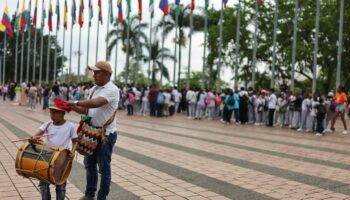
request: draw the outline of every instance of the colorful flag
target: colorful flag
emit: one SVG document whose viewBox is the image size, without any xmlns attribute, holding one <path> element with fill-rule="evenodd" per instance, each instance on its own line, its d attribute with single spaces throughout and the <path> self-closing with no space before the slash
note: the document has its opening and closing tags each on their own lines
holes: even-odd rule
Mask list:
<svg viewBox="0 0 350 200">
<path fill-rule="evenodd" d="M 149 7 L 150 17 L 153 18 L 154 16 L 154 0 L 150 0 L 149 3 Z"/>
<path fill-rule="evenodd" d="M 23 35 L 25 27 L 25 26 L 27 22 L 25 21 L 27 20 L 26 15 L 25 4 L 25 0 L 23 0 L 22 3 L 21 19 L 20 20 L 20 31 Z"/>
<path fill-rule="evenodd" d="M 123 15 L 122 4 L 122 0 L 118 0 L 117 4 L 118 10 L 118 20 L 121 24 L 123 21 Z"/>
<path fill-rule="evenodd" d="M 224 7 L 227 8 L 227 4 L 228 0 L 223 0 L 224 4 Z"/>
<path fill-rule="evenodd" d="M 263 4 L 263 0 L 256 0 L 258 1 L 258 5 L 261 6 Z"/>
<path fill-rule="evenodd" d="M 98 21 L 102 24 L 103 24 L 102 11 L 101 0 L 98 0 L 98 8 L 99 14 Z"/>
<path fill-rule="evenodd" d="M 20 26 L 21 16 L 19 8 L 19 0 L 17 2 L 17 8 L 15 16 L 16 18 L 15 20 L 14 31 L 16 31 L 16 35 L 18 36 L 20 31 Z"/>
<path fill-rule="evenodd" d="M 7 2 L 6 1 L 5 10 L 5 11 L 3 15 L 2 21 L 0 26 L 0 30 L 7 33 L 11 38 L 13 35 L 13 30 L 11 25 L 10 14 L 9 14 Z"/>
<path fill-rule="evenodd" d="M 181 10 L 180 5 L 180 0 L 175 0 L 176 9 L 176 13 L 179 14 L 180 14 Z"/>
<path fill-rule="evenodd" d="M 67 0 L 65 0 L 64 9 L 64 22 L 63 22 L 65 30 L 67 30 L 67 12 L 68 14 Z"/>
<path fill-rule="evenodd" d="M 93 9 L 91 0 L 89 0 L 89 25 L 91 28 L 91 23 L 93 16 Z"/>
<path fill-rule="evenodd" d="M 131 8 L 131 1 L 130 0 L 126 0 L 127 2 L 127 18 L 129 19 L 130 18 Z"/>
<path fill-rule="evenodd" d="M 109 0 L 109 15 L 110 23 L 112 24 L 114 21 L 113 9 L 113 5 L 112 0 Z"/>
<path fill-rule="evenodd" d="M 42 32 L 45 26 L 46 15 L 45 0 L 42 0 L 42 19 L 41 23 L 42 27 L 41 26 L 41 30 Z"/>
<path fill-rule="evenodd" d="M 57 17 L 57 30 L 59 30 L 60 22 L 60 11 L 59 4 L 59 0 L 56 0 L 56 4 L 55 13 Z"/>
<path fill-rule="evenodd" d="M 73 26 L 76 22 L 76 5 L 75 0 L 72 0 L 72 9 L 71 14 L 72 20 L 72 24 Z"/>
<path fill-rule="evenodd" d="M 34 27 L 36 27 L 37 21 L 37 12 L 38 0 L 36 0 L 34 11 L 33 21 Z"/>
<path fill-rule="evenodd" d="M 138 15 L 139 21 L 142 21 L 142 0 L 138 0 Z"/>
<path fill-rule="evenodd" d="M 80 27 L 82 27 L 84 22 L 84 5 L 83 0 L 80 0 L 79 15 L 78 24 L 79 22 Z"/>
<path fill-rule="evenodd" d="M 160 0 L 159 8 L 163 11 L 164 15 L 168 15 L 169 11 L 169 7 L 168 0 Z"/>
<path fill-rule="evenodd" d="M 208 10 L 209 4 L 209 0 L 205 0 L 205 10 Z"/>
<path fill-rule="evenodd" d="M 49 10 L 48 23 L 49 31 L 52 32 L 52 15 L 53 17 L 52 7 L 51 0 L 49 0 Z"/>
<path fill-rule="evenodd" d="M 191 13 L 192 15 L 195 8 L 195 0 L 191 0 L 191 6 L 190 11 L 191 9 Z"/>
</svg>

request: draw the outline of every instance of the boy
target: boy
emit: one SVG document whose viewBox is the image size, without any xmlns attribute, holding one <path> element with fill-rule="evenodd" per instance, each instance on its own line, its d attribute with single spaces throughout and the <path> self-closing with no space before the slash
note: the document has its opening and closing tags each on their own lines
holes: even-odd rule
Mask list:
<svg viewBox="0 0 350 200">
<path fill-rule="evenodd" d="M 54 105 L 49 107 L 50 111 L 51 122 L 47 122 L 40 126 L 39 131 L 33 136 L 29 140 L 30 143 L 33 144 L 37 143 L 41 135 L 47 134 L 47 144 L 51 146 L 55 146 L 64 148 L 69 149 L 69 140 L 71 140 L 73 145 L 73 151 L 70 152 L 69 159 L 73 160 L 75 153 L 74 149 L 77 143 L 77 139 L 78 137 L 73 124 L 69 122 L 64 119 L 65 112 L 69 112 L 71 109 L 65 103 L 65 102 L 57 98 L 54 101 Z M 50 188 L 48 183 L 40 181 L 39 185 L 41 193 L 42 200 L 51 200 Z M 56 185 L 56 200 L 64 200 L 65 196 L 66 187 L 66 183 L 60 185 Z"/>
</svg>

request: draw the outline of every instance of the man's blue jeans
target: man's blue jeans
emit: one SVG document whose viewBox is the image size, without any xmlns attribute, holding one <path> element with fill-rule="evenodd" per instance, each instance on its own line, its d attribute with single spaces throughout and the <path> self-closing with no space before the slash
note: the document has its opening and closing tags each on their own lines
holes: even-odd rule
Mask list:
<svg viewBox="0 0 350 200">
<path fill-rule="evenodd" d="M 41 192 L 42 200 L 51 200 L 50 186 L 51 185 L 45 182 L 41 181 L 40 180 L 39 187 Z M 59 200 L 63 200 L 65 199 L 66 185 L 66 181 L 64 184 L 60 185 L 56 185 L 56 199 Z"/>
<path fill-rule="evenodd" d="M 96 150 L 93 155 L 84 157 L 84 163 L 86 171 L 86 178 L 87 182 L 85 194 L 86 197 L 94 197 L 97 189 L 98 176 L 97 165 L 101 176 L 100 188 L 98 192 L 97 199 L 100 200 L 105 200 L 108 195 L 110 190 L 111 176 L 111 157 L 113 152 L 113 148 L 116 142 L 117 136 L 117 132 L 113 132 L 108 136 L 105 144 L 99 144 Z"/>
</svg>

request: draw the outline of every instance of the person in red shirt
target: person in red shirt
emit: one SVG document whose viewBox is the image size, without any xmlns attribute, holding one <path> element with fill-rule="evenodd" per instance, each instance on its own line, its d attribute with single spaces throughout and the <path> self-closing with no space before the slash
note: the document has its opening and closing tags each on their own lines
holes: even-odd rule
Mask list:
<svg viewBox="0 0 350 200">
<path fill-rule="evenodd" d="M 339 86 L 337 90 L 337 94 L 335 95 L 334 99 L 337 104 L 336 110 L 333 116 L 331 126 L 331 131 L 334 132 L 335 130 L 334 125 L 338 116 L 340 115 L 342 121 L 344 126 L 344 129 L 343 134 L 347 134 L 347 127 L 345 119 L 345 108 L 347 101 L 347 95 L 346 95 L 344 86 Z"/>
</svg>

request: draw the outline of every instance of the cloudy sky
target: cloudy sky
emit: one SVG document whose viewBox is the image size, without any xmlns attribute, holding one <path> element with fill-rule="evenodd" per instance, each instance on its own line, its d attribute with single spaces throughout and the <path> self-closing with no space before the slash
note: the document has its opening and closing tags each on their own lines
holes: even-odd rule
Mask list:
<svg viewBox="0 0 350 200">
<path fill-rule="evenodd" d="M 106 51 L 106 45 L 105 41 L 107 30 L 108 0 L 102 0 L 102 11 L 104 24 L 100 28 L 100 34 L 97 40 L 97 32 L 98 8 L 97 4 L 98 0 L 93 0 L 94 17 L 92 23 L 90 39 L 90 48 L 89 55 L 87 55 L 88 27 L 88 0 L 83 0 L 85 4 L 85 22 L 82 29 L 81 40 L 81 73 L 84 73 L 85 66 L 93 64 L 96 62 L 96 45 L 98 41 L 98 60 L 102 60 L 105 59 Z M 197 33 L 193 36 L 192 45 L 192 51 L 191 62 L 193 71 L 201 71 L 203 64 L 203 45 L 204 33 Z M 68 29 L 65 34 L 65 56 L 69 58 L 70 44 L 70 38 L 73 31 L 73 41 L 72 52 L 78 52 L 79 36 L 79 25 L 75 24 L 72 31 L 71 26 L 71 18 L 70 13 L 72 0 L 67 0 L 68 10 Z M 16 12 L 17 0 L 0 0 L 0 11 L 1 17 L 7 2 L 11 14 Z M 118 49 L 117 70 L 118 74 L 125 67 L 125 55 L 121 50 L 121 46 L 120 44 Z M 63 39 L 63 16 L 64 0 L 60 0 L 61 24 L 60 31 L 57 32 L 59 42 L 62 47 Z M 188 46 L 182 50 L 182 71 L 187 70 L 189 49 Z M 143 22 L 149 23 L 149 13 L 148 8 L 149 0 L 143 0 Z M 158 6 L 160 0 L 154 0 L 155 6 L 155 19 L 153 24 L 157 24 L 161 19 L 162 13 Z M 77 74 L 78 68 L 78 56 L 76 53 L 72 55 L 72 71 Z M 228 69 L 222 71 L 222 77 L 225 81 L 229 81 L 233 74 L 232 70 Z M 173 52 L 174 47 L 172 40 L 175 36 L 175 32 L 166 39 L 166 46 Z M 137 14 L 138 12 L 138 0 L 132 0 L 132 15 Z M 41 20 L 42 0 L 38 0 L 38 29 Z M 173 61 L 164 61 L 168 67 L 171 77 L 171 81 L 173 78 Z M 210 4 L 219 10 L 221 1 L 219 0 L 211 0 Z M 113 0 L 113 8 L 114 16 L 117 17 L 117 0 Z M 51 34 L 55 34 L 57 16 L 54 14 L 53 18 L 54 30 Z M 20 0 L 20 10 L 24 1 L 27 9 L 29 6 L 29 0 Z M 112 52 L 112 57 L 110 61 L 114 68 L 115 63 L 115 52 Z M 196 0 L 196 6 L 204 6 L 204 0 Z M 126 1 L 122 0 L 124 17 L 126 15 Z M 233 6 L 236 4 L 237 0 L 228 0 L 228 6 Z M 51 0 L 53 13 L 55 10 L 56 0 Z M 191 0 L 180 0 L 183 5 L 190 4 Z M 34 10 L 35 0 L 32 0 L 32 7 L 31 12 L 33 16 Z M 44 0 L 47 12 L 50 0 Z M 146 62 L 143 66 L 143 71 L 146 72 L 148 65 Z M 45 23 L 45 33 L 48 33 L 47 20 Z M 175 0 L 169 0 L 169 3 L 174 3 Z M 76 0 L 77 8 L 80 0 Z M 78 7 L 77 9 L 77 19 L 78 17 Z M 69 61 L 65 64 L 69 66 Z M 155 36 L 159 38 L 161 36 Z"/>
</svg>

